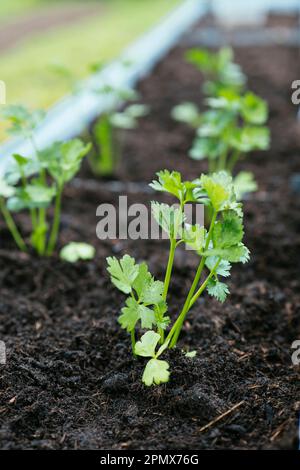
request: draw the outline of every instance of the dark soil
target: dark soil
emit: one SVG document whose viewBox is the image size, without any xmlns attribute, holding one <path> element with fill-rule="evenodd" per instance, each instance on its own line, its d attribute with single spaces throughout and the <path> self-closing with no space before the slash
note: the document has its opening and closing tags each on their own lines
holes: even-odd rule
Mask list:
<svg viewBox="0 0 300 470">
<path fill-rule="evenodd" d="M 107 185 L 73 185 L 66 189 L 60 246 L 71 240 L 86 240 L 97 246 L 97 256 L 94 262 L 71 264 L 63 263 L 57 258 L 41 260 L 34 256 L 21 254 L 16 251 L 5 228 L 1 226 L 0 255 L 1 268 L 0 337 L 7 345 L 7 366 L 0 366 L 0 440 L 2 449 L 228 449 L 295 448 L 297 438 L 296 418 L 299 408 L 299 368 L 291 363 L 291 343 L 300 337 L 300 235 L 300 195 L 290 190 L 290 178 L 299 168 L 299 125 L 296 121 L 296 109 L 291 102 L 291 82 L 300 77 L 299 56 L 295 48 L 275 47 L 236 49 L 236 57 L 249 77 L 249 87 L 269 101 L 272 147 L 270 151 L 251 155 L 239 168 L 253 170 L 260 190 L 244 203 L 246 242 L 252 254 L 248 265 L 234 267 L 229 283 L 231 294 L 223 305 L 205 296 L 195 305 L 185 325 L 178 349 L 169 353 L 172 375 L 169 383 L 155 388 L 145 388 L 140 380 L 145 361 L 132 359 L 128 335 L 119 328 L 116 320 L 125 297 L 111 286 L 105 268 L 105 257 L 113 253 L 119 255 L 127 252 L 138 260 L 147 260 L 153 273 L 162 279 L 168 252 L 166 243 L 155 241 L 98 241 L 95 234 L 97 205 L 104 202 L 117 203 L 118 194 L 109 191 Z M 169 116 L 172 106 L 184 100 L 195 100 L 203 107 L 200 90 L 202 78 L 183 58 L 183 49 L 179 47 L 168 56 L 140 86 L 143 100 L 151 106 L 151 114 L 143 120 L 139 129 L 126 134 L 123 160 L 117 176 L 123 181 L 149 182 L 158 170 L 164 168 L 181 170 L 185 178 L 193 178 L 206 169 L 205 163 L 192 162 L 186 155 L 193 135 L 188 128 L 172 121 Z M 178 250 L 170 293 L 170 315 L 176 314 L 190 285 L 197 259 L 190 253 Z M 146 202 L 159 196 L 132 192 L 128 202 Z M 200 429 L 213 419 L 236 406 L 230 414 L 206 430 Z M 195 359 L 185 358 L 180 349 L 198 350 Z M 18 220 L 26 232 L 28 220 L 23 217 Z"/>
</svg>

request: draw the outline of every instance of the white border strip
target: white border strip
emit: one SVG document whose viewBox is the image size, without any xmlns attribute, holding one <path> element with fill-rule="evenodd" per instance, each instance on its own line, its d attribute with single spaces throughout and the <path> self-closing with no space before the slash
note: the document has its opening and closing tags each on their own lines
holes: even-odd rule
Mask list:
<svg viewBox="0 0 300 470">
<path fill-rule="evenodd" d="M 66 140 L 80 134 L 90 122 L 108 107 L 110 103 L 109 99 L 98 96 L 90 90 L 101 83 L 109 83 L 119 87 L 125 87 L 134 86 L 138 80 L 147 75 L 155 65 L 178 41 L 180 37 L 207 12 L 207 4 L 205 0 L 186 0 L 172 12 L 153 29 L 138 40 L 131 46 L 127 48 L 119 59 L 113 62 L 100 72 L 84 82 L 81 92 L 74 95 L 67 96 L 50 109 L 44 121 L 35 133 L 35 138 L 38 146 L 41 150 L 56 141 Z M 0 176 L 4 172 L 8 162 L 14 152 L 27 156 L 33 151 L 30 144 L 20 139 L 6 141 L 0 148 Z M 133 65 L 127 68 L 122 65 L 125 59 Z"/>
</svg>

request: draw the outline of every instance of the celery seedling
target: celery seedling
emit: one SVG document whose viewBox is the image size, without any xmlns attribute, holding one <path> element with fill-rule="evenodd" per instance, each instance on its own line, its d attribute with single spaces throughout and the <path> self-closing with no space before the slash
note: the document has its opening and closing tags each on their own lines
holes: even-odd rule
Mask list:
<svg viewBox="0 0 300 470">
<path fill-rule="evenodd" d="M 16 244 L 21 251 L 27 251 L 26 245 L 18 229 L 12 216 L 6 206 L 6 198 L 10 198 L 14 195 L 15 191 L 14 187 L 8 185 L 4 179 L 0 178 L 0 209 L 7 226 L 11 233 Z"/>
<path fill-rule="evenodd" d="M 196 66 L 204 75 L 207 80 L 204 84 L 203 89 L 204 93 L 210 96 L 218 94 L 223 88 L 241 92 L 246 83 L 246 78 L 239 65 L 233 62 L 234 57 L 233 50 L 229 47 L 225 47 L 216 52 L 210 52 L 204 49 L 194 48 L 187 51 L 186 56 L 187 61 Z"/>
<path fill-rule="evenodd" d="M 32 232 L 30 237 L 31 245 L 39 255 L 51 255 L 55 248 L 60 224 L 61 202 L 63 190 L 66 183 L 71 180 L 79 170 L 82 160 L 89 150 L 90 145 L 84 145 L 80 140 L 76 139 L 66 142 L 54 144 L 49 148 L 42 151 L 38 150 L 33 133 L 42 114 L 38 112 L 30 113 L 27 109 L 20 106 L 7 107 L 5 114 L 12 124 L 11 132 L 29 138 L 34 150 L 32 157 L 26 157 L 15 154 L 1 184 L 1 209 L 5 220 L 19 248 L 25 250 L 25 244 L 17 230 L 10 212 L 18 212 L 22 210 L 28 210 L 31 217 Z M 54 213 L 52 227 L 50 228 L 47 221 L 47 210 L 54 199 Z"/>
<path fill-rule="evenodd" d="M 138 119 L 148 114 L 148 107 L 141 104 L 133 104 L 128 106 L 122 111 L 118 111 L 121 102 L 135 100 L 138 96 L 134 90 L 128 89 L 119 89 L 113 86 L 105 85 L 96 91 L 102 94 L 105 99 L 109 98 L 111 104 L 107 109 L 99 118 L 94 127 L 92 136 L 94 144 L 94 152 L 90 155 L 89 160 L 93 172 L 97 175 L 110 176 L 113 172 L 120 158 L 121 137 L 117 135 L 119 130 L 130 130 L 136 128 L 138 124 Z"/>
<path fill-rule="evenodd" d="M 202 122 L 197 131 L 197 135 L 190 153 L 191 157 L 197 160 L 208 158 L 210 165 L 210 172 L 218 170 L 226 170 L 232 173 L 238 160 L 245 154 L 255 150 L 266 150 L 269 146 L 269 132 L 268 128 L 264 126 L 268 116 L 267 103 L 252 92 L 247 92 L 243 95 L 233 92 L 224 89 L 218 96 L 207 100 L 210 109 L 202 114 Z"/>
<path fill-rule="evenodd" d="M 71 242 L 63 247 L 60 253 L 60 258 L 70 263 L 74 263 L 80 260 L 90 260 L 94 258 L 95 254 L 95 248 L 91 245 L 86 243 L 78 242 Z"/>
<path fill-rule="evenodd" d="M 130 88 L 121 88 L 97 77 L 97 73 L 103 70 L 107 64 L 104 62 L 100 62 L 89 65 L 89 71 L 95 75 L 88 84 L 77 79 L 68 68 L 61 64 L 52 64 L 51 67 L 56 74 L 67 81 L 74 94 L 80 93 L 86 88 L 99 97 L 106 103 L 105 110 L 98 119 L 90 132 L 90 136 L 93 146 L 93 150 L 88 157 L 89 164 L 94 174 L 98 176 L 111 176 L 115 169 L 121 156 L 122 138 L 122 130 L 130 130 L 138 127 L 138 120 L 148 114 L 149 110 L 148 106 L 140 104 L 127 105 L 123 111 L 119 111 L 120 106 L 125 102 L 136 101 L 139 97 L 138 93 L 134 90 Z M 124 60 L 121 64 L 122 67 L 127 68 L 131 66 L 132 62 Z"/>
<path fill-rule="evenodd" d="M 165 171 L 158 172 L 158 179 L 150 185 L 154 190 L 166 192 L 176 197 L 179 202 L 178 207 L 152 202 L 153 217 L 168 235 L 170 243 L 169 257 L 164 282 L 154 279 L 145 263 L 138 264 L 127 254 L 119 261 L 114 257 L 107 258 L 112 284 L 128 296 L 118 320 L 122 328 L 127 330 L 131 336 L 133 354 L 151 358 L 145 368 L 142 380 L 147 386 L 169 381 L 169 364 L 159 359 L 166 349 L 175 347 L 186 317 L 190 310 L 204 291 L 224 303 L 229 291 L 227 284 L 219 279 L 229 277 L 232 263 L 240 262 L 245 263 L 249 258 L 249 251 L 242 242 L 244 236 L 242 205 L 236 201 L 232 179 L 226 172 L 218 172 L 209 176 L 203 175 L 197 180 L 190 182 L 182 181 L 180 173 Z M 170 323 L 167 301 L 173 267 L 175 251 L 180 244 L 186 244 L 199 258 L 198 266 L 192 283 L 183 305 L 165 338 L 165 333 Z M 204 226 L 186 224 L 184 210 L 186 203 L 203 203 L 210 210 L 212 217 L 207 231 Z M 136 328 L 138 324 L 144 329 L 148 330 L 136 344 Z"/>
<path fill-rule="evenodd" d="M 189 153 L 190 157 L 196 160 L 208 159 L 209 172 L 226 170 L 232 175 L 236 164 L 245 154 L 255 150 L 267 150 L 269 146 L 269 129 L 263 125 L 267 122 L 268 110 L 266 102 L 251 92 L 244 92 L 246 78 L 239 65 L 233 62 L 233 52 L 231 48 L 223 48 L 214 53 L 201 49 L 190 49 L 186 54 L 186 59 L 197 67 L 204 75 L 207 80 L 204 84 L 203 90 L 209 97 L 207 101 L 209 109 L 202 114 L 194 103 L 183 103 L 175 107 L 172 112 L 173 119 L 187 123 L 196 130 L 196 137 Z M 242 172 L 236 178 L 235 185 L 238 198 L 242 198 L 245 193 L 257 190 L 257 186 L 252 174 L 248 172 Z"/>
<path fill-rule="evenodd" d="M 268 116 L 268 110 L 266 102 L 252 92 L 247 92 L 243 94 L 227 89 L 222 89 L 217 96 L 206 99 L 209 109 L 201 114 L 196 105 L 189 103 L 184 103 L 174 108 L 172 114 L 175 119 L 187 123 L 196 130 L 196 136 L 189 154 L 191 158 L 198 160 L 207 159 L 210 173 L 224 170 L 232 174 L 238 161 L 248 153 L 257 150 L 268 150 L 270 138 L 268 128 L 264 126 Z M 238 198 L 242 197 L 247 192 L 256 190 L 256 184 L 251 173 L 242 172 L 235 181 Z"/>
</svg>

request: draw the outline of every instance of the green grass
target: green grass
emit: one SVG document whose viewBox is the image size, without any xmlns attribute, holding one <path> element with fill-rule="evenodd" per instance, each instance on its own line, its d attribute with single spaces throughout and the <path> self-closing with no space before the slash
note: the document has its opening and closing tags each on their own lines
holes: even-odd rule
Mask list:
<svg viewBox="0 0 300 470">
<path fill-rule="evenodd" d="M 42 0 L 0 0 L 0 22 L 8 17 L 19 15 L 29 12 L 36 7 L 42 6 L 47 3 Z"/>
<path fill-rule="evenodd" d="M 0 23 L 8 20 L 9 19 L 28 15 L 32 12 L 40 11 L 46 8 L 53 7 L 59 7 L 63 5 L 67 5 L 84 3 L 93 2 L 105 2 L 110 0 L 0 0 Z"/>
<path fill-rule="evenodd" d="M 130 43 L 156 22 L 173 7 L 180 3 L 180 0 L 111 0 L 103 2 L 103 12 L 98 16 L 83 20 L 80 24 L 76 24 L 66 27 L 60 27 L 56 29 L 26 40 L 19 46 L 9 50 L 1 56 L 1 74 L 0 79 L 6 82 L 8 104 L 21 103 L 31 107 L 38 107 L 47 108 L 68 91 L 69 84 L 62 78 L 55 75 L 51 70 L 50 65 L 54 63 L 64 64 L 76 77 L 82 78 L 89 74 L 88 67 L 91 63 L 110 60 L 115 57 Z"/>
</svg>

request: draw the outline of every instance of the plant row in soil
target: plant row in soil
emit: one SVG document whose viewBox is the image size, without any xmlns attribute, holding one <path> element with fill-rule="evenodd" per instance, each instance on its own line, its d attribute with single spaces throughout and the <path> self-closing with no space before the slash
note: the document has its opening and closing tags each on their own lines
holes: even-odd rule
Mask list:
<svg viewBox="0 0 300 470">
<path fill-rule="evenodd" d="M 73 183 L 66 187 L 59 245 L 63 246 L 71 240 L 89 242 L 97 248 L 96 260 L 72 264 L 64 263 L 57 257 L 40 259 L 33 254 L 18 253 L 1 221 L 0 260 L 1 264 L 0 333 L 7 345 L 7 364 L 0 369 L 0 447 L 5 449 L 225 449 L 292 448 L 296 445 L 296 413 L 299 407 L 299 369 L 291 364 L 291 343 L 300 336 L 299 225 L 299 195 L 291 190 L 290 179 L 299 169 L 299 126 L 296 120 L 296 110 L 290 99 L 290 83 L 300 75 L 298 48 L 275 46 L 235 48 L 235 57 L 249 78 L 249 88 L 267 100 L 270 108 L 271 150 L 254 153 L 239 166 L 254 173 L 260 189 L 244 202 L 246 243 L 252 253 L 248 265 L 234 268 L 229 284 L 231 294 L 223 305 L 204 296 L 194 307 L 185 324 L 178 348 L 166 354 L 173 370 L 170 382 L 159 387 L 147 388 L 140 382 L 144 361 L 132 359 L 129 336 L 120 329 L 117 320 L 124 297 L 111 286 L 106 270 L 106 256 L 129 254 L 139 262 L 146 260 L 152 273 L 162 280 L 168 255 L 168 244 L 160 241 L 97 240 L 95 232 L 97 222 L 96 207 L 105 202 L 117 205 L 119 193 L 111 191 L 107 181 L 89 182 L 92 177 L 87 167 L 83 168 L 77 185 Z M 138 129 L 126 132 L 122 158 L 115 177 L 122 182 L 150 183 L 157 171 L 165 168 L 180 171 L 185 179 L 192 179 L 207 170 L 205 162 L 195 162 L 186 157 L 194 135 L 189 128 L 172 120 L 170 114 L 172 107 L 183 101 L 194 101 L 203 109 L 202 79 L 196 69 L 184 61 L 184 46 L 178 45 L 138 87 L 143 101 L 151 107 L 151 113 L 143 119 Z M 194 256 L 178 249 L 170 291 L 170 316 L 175 315 L 191 283 L 195 265 Z M 150 199 L 168 200 L 158 195 L 139 191 L 128 193 L 128 203 L 141 202 L 150 206 Z M 235 405 L 240 405 L 226 418 L 202 432 L 202 426 Z M 30 223 L 24 215 L 17 219 L 26 234 Z M 198 351 L 192 360 L 182 354 L 181 348 Z"/>
</svg>

